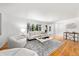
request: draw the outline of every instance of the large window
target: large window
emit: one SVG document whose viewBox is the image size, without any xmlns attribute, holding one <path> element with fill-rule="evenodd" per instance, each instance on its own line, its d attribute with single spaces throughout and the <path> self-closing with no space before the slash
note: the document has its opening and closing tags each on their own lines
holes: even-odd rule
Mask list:
<svg viewBox="0 0 79 59">
<path fill-rule="evenodd" d="M 38 25 L 38 31 L 41 31 L 41 25 Z"/>
<path fill-rule="evenodd" d="M 41 31 L 41 25 L 39 24 L 33 24 L 27 23 L 27 32 L 32 31 Z"/>
</svg>

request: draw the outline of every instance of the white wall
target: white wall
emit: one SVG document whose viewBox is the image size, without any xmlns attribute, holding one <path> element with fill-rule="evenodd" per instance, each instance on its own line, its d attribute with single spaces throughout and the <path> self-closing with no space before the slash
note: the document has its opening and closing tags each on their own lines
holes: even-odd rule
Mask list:
<svg viewBox="0 0 79 59">
<path fill-rule="evenodd" d="M 68 19 L 59 21 L 55 23 L 55 28 L 57 36 L 58 35 L 63 35 L 63 32 L 67 31 L 72 32 L 72 31 L 79 32 L 79 18 L 71 18 L 73 19 Z M 67 24 L 72 24 L 70 23 L 74 23 L 78 26 L 76 28 L 72 29 L 70 29 L 66 28 Z"/>
<path fill-rule="evenodd" d="M 3 43 L 6 39 L 7 37 L 7 35 L 8 31 L 7 33 L 8 28 L 6 27 L 8 27 L 7 16 L 5 12 L 3 14 L 3 11 L 0 11 L 1 14 L 2 12 L 2 16 L 1 25 L 1 29 L 0 42 L 0 47 L 1 47 Z"/>
</svg>

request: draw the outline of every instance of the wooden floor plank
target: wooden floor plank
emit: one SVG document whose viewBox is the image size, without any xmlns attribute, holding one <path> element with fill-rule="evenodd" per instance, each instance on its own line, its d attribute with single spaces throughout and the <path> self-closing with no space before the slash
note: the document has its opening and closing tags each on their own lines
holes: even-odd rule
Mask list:
<svg viewBox="0 0 79 59">
<path fill-rule="evenodd" d="M 0 48 L 0 52 L 2 50 L 8 49 L 8 42 L 4 42 L 6 43 Z"/>
<path fill-rule="evenodd" d="M 50 54 L 48 55 L 51 56 L 79 56 L 79 42 L 75 42 L 70 40 L 65 40 L 63 45 L 57 49 L 57 50 Z"/>
</svg>

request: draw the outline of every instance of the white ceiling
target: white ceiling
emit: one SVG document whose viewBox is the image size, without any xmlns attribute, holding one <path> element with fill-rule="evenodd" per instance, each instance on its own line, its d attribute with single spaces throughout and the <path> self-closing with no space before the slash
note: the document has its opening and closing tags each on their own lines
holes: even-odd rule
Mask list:
<svg viewBox="0 0 79 59">
<path fill-rule="evenodd" d="M 65 3 L 60 4 L 62 3 L 41 3 L 43 4 L 39 3 L 35 3 L 37 4 L 31 3 L 21 3 L 17 4 L 19 3 L 14 4 L 10 3 L 9 4 L 7 3 L 0 3 L 0 10 L 2 10 L 6 12 L 7 14 L 14 15 L 15 16 L 24 18 L 29 19 L 37 20 L 42 21 L 49 22 L 53 21 L 52 22 L 54 21 L 67 19 L 72 18 L 78 17 L 79 13 L 79 4 L 75 3 L 70 4 L 72 3 L 69 4 Z"/>
</svg>

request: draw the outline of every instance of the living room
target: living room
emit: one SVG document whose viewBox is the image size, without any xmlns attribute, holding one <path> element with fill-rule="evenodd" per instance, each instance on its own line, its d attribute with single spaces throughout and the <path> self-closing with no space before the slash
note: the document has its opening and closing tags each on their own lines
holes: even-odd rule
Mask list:
<svg viewBox="0 0 79 59">
<path fill-rule="evenodd" d="M 0 21 L 1 23 L 0 23 L 0 35 L 2 35 L 0 36 L 0 50 L 2 50 L 0 51 L 1 53 L 0 53 L 0 55 L 9 55 L 9 56 L 13 56 L 13 53 L 14 55 L 17 56 L 19 55 L 20 56 L 21 55 L 21 56 L 29 56 L 30 55 L 30 56 L 54 56 L 55 55 L 57 56 L 58 55 L 58 56 L 60 55 L 63 56 L 63 55 L 66 55 L 69 56 L 70 55 L 71 57 L 72 53 L 70 53 L 70 51 L 68 51 L 68 49 L 71 50 L 71 52 L 72 52 L 72 50 L 69 47 L 72 47 L 73 48 L 73 55 L 79 55 L 79 53 L 76 53 L 74 50 L 74 49 L 77 49 L 78 50 L 79 48 L 78 47 L 75 47 L 73 48 L 73 46 L 77 46 L 79 43 L 77 43 L 78 42 L 78 39 L 79 37 L 78 36 L 79 33 L 78 32 L 79 32 L 78 28 L 79 29 L 78 23 L 79 23 L 79 11 L 78 11 L 79 9 L 78 6 L 79 6 L 79 4 L 70 4 L 70 3 L 69 4 L 65 4 L 65 3 L 56 3 L 54 4 L 54 3 L 46 3 L 44 4 L 44 3 L 0 3 Z M 64 49 L 66 47 L 67 48 L 68 47 L 68 49 Z M 64 52 L 61 51 L 64 49 Z M 66 46 L 70 44 L 70 46 Z M 18 53 L 16 53 L 19 50 L 19 52 Z M 10 49 L 9 51 L 8 49 Z M 5 53 L 3 53 L 5 51 Z M 10 51 L 12 51 L 11 53 Z M 15 52 L 16 54 L 14 54 Z M 22 54 L 19 53 L 22 53 Z M 74 45 L 74 44 L 76 44 Z M 19 48 L 17 49 L 17 48 Z M 27 51 L 25 52 L 25 51 Z M 68 39 L 68 40 L 67 40 Z M 71 44 L 70 44 L 71 43 Z M 73 45 L 73 46 L 72 45 Z M 64 46 L 64 47 L 63 46 Z M 63 48 L 62 47 L 63 47 Z M 2 52 L 1 52 L 2 51 Z"/>
</svg>

